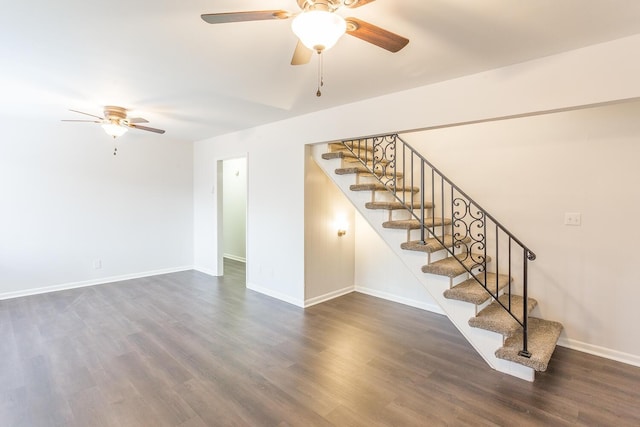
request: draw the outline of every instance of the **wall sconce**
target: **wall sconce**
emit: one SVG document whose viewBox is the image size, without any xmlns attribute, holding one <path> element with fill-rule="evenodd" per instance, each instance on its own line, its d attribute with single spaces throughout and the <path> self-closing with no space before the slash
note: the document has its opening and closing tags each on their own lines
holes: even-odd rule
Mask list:
<svg viewBox="0 0 640 427">
<path fill-rule="evenodd" d="M 339 216 L 337 217 L 334 223 L 336 228 L 337 228 L 337 235 L 340 237 L 346 235 L 348 228 L 349 223 L 348 222 L 346 218 L 347 217 Z"/>
<path fill-rule="evenodd" d="M 347 230 L 349 229 L 349 221 L 344 213 L 340 212 L 335 216 L 335 220 L 334 218 L 333 223 L 334 230 L 338 230 L 338 237 L 341 237 L 347 234 Z"/>
</svg>

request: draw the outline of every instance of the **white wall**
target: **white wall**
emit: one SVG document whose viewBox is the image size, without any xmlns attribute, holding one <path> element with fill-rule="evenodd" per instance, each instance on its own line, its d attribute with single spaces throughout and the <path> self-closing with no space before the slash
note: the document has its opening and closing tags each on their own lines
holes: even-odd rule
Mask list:
<svg viewBox="0 0 640 427">
<path fill-rule="evenodd" d="M 18 119 L 0 118 L 0 125 L 4 129 L 0 146 L 0 297 L 15 296 L 63 287 L 87 284 L 143 274 L 189 268 L 193 261 L 192 218 L 192 145 L 161 136 L 130 132 L 118 140 L 119 153 L 113 157 L 113 141 L 97 126 L 84 124 L 23 122 Z M 101 260 L 101 268 L 94 269 L 95 260 Z"/>
<path fill-rule="evenodd" d="M 351 203 L 318 166 L 312 156 L 310 147 L 307 147 L 305 159 L 305 225 L 304 248 L 305 264 L 305 306 L 318 303 L 330 298 L 350 292 L 354 290 L 356 228 L 355 223 L 355 209 Z M 338 236 L 338 228 L 346 231 L 346 235 Z"/>
<path fill-rule="evenodd" d="M 640 61 L 629 53 L 640 50 L 640 35 L 500 69 L 343 106 L 199 142 L 195 146 L 195 206 L 196 260 L 212 260 L 215 256 L 215 245 L 206 243 L 216 232 L 209 223 L 215 216 L 215 200 L 211 196 L 211 161 L 234 150 L 245 149 L 249 152 L 248 238 L 248 280 L 253 288 L 302 306 L 304 300 L 304 144 L 386 132 L 434 127 L 456 123 L 552 110 L 640 97 Z M 625 337 L 610 339 L 620 325 L 610 322 L 604 328 L 607 332 L 588 336 L 588 345 L 607 346 L 611 351 L 629 352 L 640 357 L 640 350 Z M 582 297 L 591 304 L 587 312 L 594 312 L 603 308 L 587 294 Z M 598 274 L 604 275 L 609 267 L 594 265 L 582 271 L 582 275 L 593 274 L 592 268 L 600 269 Z M 577 182 L 580 191 L 586 193 L 588 187 L 584 182 Z M 580 252 L 592 251 L 592 247 L 579 247 Z"/>
<path fill-rule="evenodd" d="M 246 207 L 247 177 L 246 158 L 237 158 L 233 159 L 223 160 L 223 243 L 224 247 L 223 252 L 225 257 L 241 261 L 246 261 Z"/>
<path fill-rule="evenodd" d="M 441 309 L 429 294 L 426 289 L 406 267 L 398 257 L 389 247 L 386 243 L 360 214 L 356 211 L 355 218 L 356 246 L 355 269 L 356 291 L 391 300 L 415 307 L 438 313 L 442 313 Z M 424 254 L 425 263 L 426 265 L 426 254 Z"/>
<path fill-rule="evenodd" d="M 640 339 L 630 339 L 628 325 L 640 324 L 640 312 L 634 307 L 640 298 L 635 257 L 634 243 L 640 240 L 640 229 L 633 224 L 640 215 L 640 192 L 636 186 L 640 181 L 640 169 L 637 164 L 640 157 L 640 101 L 577 111 L 429 131 L 408 135 L 404 139 L 416 148 L 516 235 L 538 255 L 530 265 L 530 295 L 539 301 L 540 308 L 533 312 L 546 318 L 560 320 L 565 326 L 564 343 L 578 347 L 590 344 L 636 355 L 640 354 Z M 565 212 L 581 212 L 582 225 L 578 227 L 564 225 Z"/>
</svg>

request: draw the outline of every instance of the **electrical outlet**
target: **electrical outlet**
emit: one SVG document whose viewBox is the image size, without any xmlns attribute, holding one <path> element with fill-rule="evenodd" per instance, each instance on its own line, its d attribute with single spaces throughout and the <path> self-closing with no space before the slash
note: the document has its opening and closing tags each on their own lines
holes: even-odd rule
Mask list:
<svg viewBox="0 0 640 427">
<path fill-rule="evenodd" d="M 93 261 L 93 268 L 97 270 L 102 268 L 102 261 L 99 259 L 97 259 Z"/>
<path fill-rule="evenodd" d="M 581 213 L 577 213 L 573 212 L 574 213 L 567 212 L 566 214 L 565 212 L 564 224 L 570 226 L 580 226 L 581 224 Z"/>
</svg>

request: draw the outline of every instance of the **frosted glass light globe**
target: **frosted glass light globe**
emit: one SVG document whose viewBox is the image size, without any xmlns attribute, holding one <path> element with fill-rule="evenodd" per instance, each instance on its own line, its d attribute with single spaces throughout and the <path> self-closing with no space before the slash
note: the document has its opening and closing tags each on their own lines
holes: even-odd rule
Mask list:
<svg viewBox="0 0 640 427">
<path fill-rule="evenodd" d="M 305 46 L 310 49 L 317 51 L 323 51 L 331 48 L 346 31 L 346 23 L 343 17 L 333 12 L 317 10 L 303 12 L 294 18 L 292 22 L 292 30 Z"/>
</svg>

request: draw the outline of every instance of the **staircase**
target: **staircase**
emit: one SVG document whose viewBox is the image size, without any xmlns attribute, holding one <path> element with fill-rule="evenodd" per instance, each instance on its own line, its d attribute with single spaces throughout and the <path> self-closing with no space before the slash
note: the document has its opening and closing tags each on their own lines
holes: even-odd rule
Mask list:
<svg viewBox="0 0 640 427">
<path fill-rule="evenodd" d="M 495 369 L 530 381 L 534 380 L 536 371 L 545 371 L 563 327 L 560 323 L 530 316 L 538 302 L 528 296 L 527 269 L 529 261 L 535 260 L 535 254 L 408 144 L 395 134 L 328 144 L 328 150 L 318 145 L 313 150 L 316 161 L 341 189 L 426 288 L 445 313 L 486 361 Z"/>
</svg>

